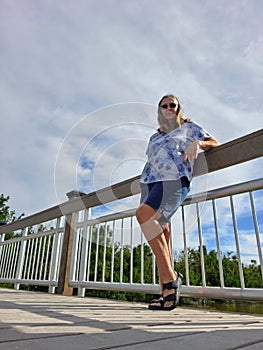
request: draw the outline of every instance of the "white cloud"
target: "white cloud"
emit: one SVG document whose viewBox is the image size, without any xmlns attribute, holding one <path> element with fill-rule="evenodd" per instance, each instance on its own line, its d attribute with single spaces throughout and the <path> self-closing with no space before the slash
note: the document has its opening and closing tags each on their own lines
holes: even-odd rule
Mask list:
<svg viewBox="0 0 263 350">
<path fill-rule="evenodd" d="M 56 160 L 67 137 L 84 116 L 96 113 L 70 141 L 59 165 L 64 177 L 59 185 L 60 199 L 66 200 L 65 193 L 76 187 L 78 175 L 86 179 L 92 173 L 79 167 L 79 159 L 88 142 L 101 131 L 115 123 L 122 124 L 134 122 L 157 127 L 154 107 L 136 117 L 134 108 L 117 120 L 111 115 L 96 111 L 101 107 L 130 102 L 155 106 L 161 95 L 169 91 L 176 93 L 182 101 L 186 115 L 197 121 L 216 136 L 222 143 L 258 129 L 262 127 L 262 28 L 261 2 L 237 1 L 214 3 L 205 0 L 202 5 L 195 1 L 179 3 L 169 0 L 163 2 L 146 0 L 124 1 L 110 0 L 98 1 L 22 1 L 2 0 L 0 19 L 1 76 L 0 87 L 1 137 L 2 143 L 0 183 L 2 192 L 11 196 L 11 206 L 19 212 L 30 214 L 56 204 L 53 176 L 57 165 Z M 111 128 L 111 142 L 94 144 L 88 150 L 90 157 L 98 159 L 96 178 L 97 186 L 104 185 L 111 177 L 114 181 L 132 176 L 142 163 L 139 159 L 143 157 L 140 146 L 149 137 L 143 128 L 136 128 L 136 133 L 120 137 L 120 128 Z M 208 185 L 214 187 L 224 183 L 226 173 L 230 182 L 245 180 L 256 172 L 253 161 L 250 165 L 228 172 L 222 172 L 209 176 Z M 141 140 L 138 145 L 131 147 L 129 142 L 135 138 Z"/>
</svg>

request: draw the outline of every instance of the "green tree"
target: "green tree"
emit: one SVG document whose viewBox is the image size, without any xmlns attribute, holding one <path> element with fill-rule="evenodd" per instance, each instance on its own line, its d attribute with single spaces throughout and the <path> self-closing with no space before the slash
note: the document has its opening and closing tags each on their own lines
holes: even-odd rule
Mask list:
<svg viewBox="0 0 263 350">
<path fill-rule="evenodd" d="M 151 250 L 149 246 L 145 244 L 141 245 L 139 245 L 133 248 L 133 282 L 136 283 L 153 283 L 153 261 L 152 254 Z M 142 268 L 141 264 L 142 254 L 142 250 L 143 252 L 143 256 L 144 262 L 143 266 L 144 268 L 142 272 Z M 157 270 L 156 268 L 156 281 L 158 281 Z M 143 274 L 143 281 L 141 281 L 141 277 Z"/>
<path fill-rule="evenodd" d="M 241 284 L 240 285 L 239 270 L 238 262 L 237 258 L 232 251 L 228 251 L 223 257 L 222 262 L 224 272 L 224 276 L 225 286 L 228 287 L 233 287 L 240 288 Z"/>
<path fill-rule="evenodd" d="M 10 197 L 3 194 L 1 194 L 0 197 L 0 222 L 5 223 L 13 222 L 16 219 L 15 212 L 14 210 L 10 210 L 10 208 L 7 204 L 8 200 L 9 202 Z"/>
<path fill-rule="evenodd" d="M 189 272 L 190 284 L 193 285 L 202 285 L 201 265 L 200 251 L 192 248 L 188 248 L 188 252 L 187 250 L 188 256 Z"/>
<path fill-rule="evenodd" d="M 256 260 L 251 260 L 251 264 L 248 264 L 250 265 L 244 267 L 244 272 L 245 284 L 247 288 L 262 288 L 263 286 L 261 275 L 261 272 L 260 265 L 255 265 L 257 264 Z"/>
<path fill-rule="evenodd" d="M 205 270 L 206 272 L 206 280 L 207 286 L 219 286 L 220 284 L 219 266 L 218 263 L 217 252 L 214 250 L 209 251 L 211 252 L 207 252 L 207 249 L 204 249 Z"/>
<path fill-rule="evenodd" d="M 10 199 L 10 197 L 3 194 L 1 194 L 0 197 L 0 222 L 3 223 L 10 223 L 20 219 L 25 215 L 23 214 L 22 214 L 18 217 L 16 217 L 16 215 L 15 210 L 11 210 L 8 204 L 7 204 Z M 14 234 L 13 232 L 10 232 L 6 234 L 5 237 L 6 240 L 11 238 L 15 235 Z"/>
</svg>

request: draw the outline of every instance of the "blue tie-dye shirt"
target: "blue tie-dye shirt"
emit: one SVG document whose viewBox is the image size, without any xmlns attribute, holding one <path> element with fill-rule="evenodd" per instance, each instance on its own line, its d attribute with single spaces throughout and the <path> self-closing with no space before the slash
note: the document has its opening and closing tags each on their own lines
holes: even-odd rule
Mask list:
<svg viewBox="0 0 263 350">
<path fill-rule="evenodd" d="M 146 153 L 148 157 L 147 162 L 143 170 L 140 181 L 144 183 L 150 183 L 159 181 L 176 180 L 186 175 L 190 182 L 192 179 L 192 175 L 194 162 L 184 161 L 184 154 L 192 142 L 205 139 L 211 137 L 211 135 L 199 125 L 191 120 L 190 122 L 186 122 L 180 127 L 173 130 L 169 134 L 156 133 L 151 136 Z"/>
</svg>

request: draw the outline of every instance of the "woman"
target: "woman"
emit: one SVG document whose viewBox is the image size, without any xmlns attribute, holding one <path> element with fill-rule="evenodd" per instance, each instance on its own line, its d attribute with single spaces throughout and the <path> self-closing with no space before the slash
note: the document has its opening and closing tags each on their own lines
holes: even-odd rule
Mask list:
<svg viewBox="0 0 263 350">
<path fill-rule="evenodd" d="M 193 167 L 194 161 L 197 157 L 199 148 L 206 151 L 219 145 L 218 141 L 200 126 L 189 119 L 183 118 L 182 108 L 177 98 L 173 95 L 165 95 L 161 99 L 158 105 L 158 117 L 159 127 L 158 132 L 152 135 L 149 141 L 147 152 L 148 160 L 143 170 L 140 181 L 141 187 L 141 203 L 136 212 L 136 217 L 147 240 L 156 258 L 159 277 L 162 288 L 162 298 L 152 301 L 149 306 L 150 309 L 167 310 L 172 310 L 179 304 L 180 290 L 182 282 L 182 276 L 174 270 L 171 263 L 172 257 L 170 246 L 170 219 L 184 200 L 189 190 L 190 182 L 192 178 Z"/>
</svg>

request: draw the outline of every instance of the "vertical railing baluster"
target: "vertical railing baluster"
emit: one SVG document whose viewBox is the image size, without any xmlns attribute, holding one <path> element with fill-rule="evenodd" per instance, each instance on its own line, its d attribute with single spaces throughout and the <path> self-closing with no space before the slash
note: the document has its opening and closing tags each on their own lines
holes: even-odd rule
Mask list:
<svg viewBox="0 0 263 350">
<path fill-rule="evenodd" d="M 3 276 L 5 278 L 7 278 L 7 274 L 8 270 L 7 269 L 9 258 L 9 245 L 5 245 L 4 248 L 5 248 L 4 253 L 4 260 L 5 258 L 4 262 L 3 271 L 4 271 Z"/>
<path fill-rule="evenodd" d="M 90 277 L 91 261 L 92 244 L 93 238 L 93 230 L 94 226 L 92 224 L 90 227 L 89 233 L 90 231 L 89 237 L 89 241 L 88 256 L 87 273 L 87 281 L 89 281 Z"/>
<path fill-rule="evenodd" d="M 190 285 L 189 272 L 189 267 L 188 254 L 187 247 L 186 230 L 186 225 L 185 218 L 184 207 L 183 205 L 181 206 L 182 222 L 183 237 L 184 249 L 185 267 L 185 273 L 186 285 L 188 286 Z"/>
<path fill-rule="evenodd" d="M 99 243 L 100 229 L 101 225 L 99 224 L 97 228 L 96 246 L 95 261 L 95 266 L 94 279 L 95 283 L 97 280 L 98 264 L 98 259 L 99 247 Z"/>
<path fill-rule="evenodd" d="M 13 258 L 13 251 L 14 243 L 11 243 L 9 247 L 9 253 L 7 267 L 7 278 L 10 278 L 11 272 L 10 274 Z"/>
<path fill-rule="evenodd" d="M 35 269 L 35 273 L 34 278 L 35 280 L 40 279 L 39 272 L 39 265 L 41 250 L 42 242 L 42 238 L 44 237 L 39 237 L 37 241 L 38 245 L 37 243 L 38 248 L 37 251 L 37 256 Z"/>
<path fill-rule="evenodd" d="M 12 278 L 13 271 L 14 265 L 16 261 L 15 257 L 16 253 L 16 242 L 13 242 L 11 245 L 11 256 L 9 262 L 9 272 L 8 277 L 11 278 Z"/>
<path fill-rule="evenodd" d="M 8 272 L 8 278 L 11 278 L 12 274 L 13 267 L 15 256 L 15 242 L 12 243 L 10 248 L 11 248 L 9 261 Z"/>
<path fill-rule="evenodd" d="M 29 239 L 30 245 L 30 249 L 28 257 L 28 267 L 26 279 L 30 279 L 30 274 L 32 266 L 31 267 L 32 262 L 32 258 L 33 244 L 33 239 L 31 238 Z"/>
<path fill-rule="evenodd" d="M 31 280 L 33 279 L 34 265 L 35 252 L 36 246 L 36 240 L 35 238 L 31 238 L 32 242 L 32 253 L 30 261 L 31 261 L 31 268 L 29 278 Z"/>
<path fill-rule="evenodd" d="M 44 279 L 46 280 L 48 278 L 47 271 L 48 271 L 49 259 L 50 254 L 49 253 L 51 241 L 51 237 L 49 234 L 48 239 L 48 240 L 46 252 L 46 260 L 44 266 L 45 266 L 44 271 Z"/>
<path fill-rule="evenodd" d="M 115 253 L 115 220 L 113 220 L 113 225 L 112 242 L 112 247 L 111 264 L 111 278 L 110 280 L 112 284 L 114 281 L 114 269 Z"/>
<path fill-rule="evenodd" d="M 153 283 L 154 284 L 156 284 L 156 259 L 154 254 L 152 254 L 152 269 L 153 273 L 152 271 L 153 277 L 152 275 Z"/>
<path fill-rule="evenodd" d="M 3 277 L 6 278 L 7 278 L 7 265 L 9 260 L 8 256 L 9 258 L 9 245 L 5 245 L 4 248 L 4 258 L 3 273 Z"/>
<path fill-rule="evenodd" d="M 11 245 L 10 243 L 9 249 L 9 253 L 7 267 L 7 278 L 10 278 L 11 265 L 10 263 L 13 259 L 13 251 L 14 243 L 12 243 Z"/>
<path fill-rule="evenodd" d="M 14 263 L 12 269 L 12 279 L 15 279 L 17 266 L 18 262 L 20 248 L 21 242 L 20 240 L 15 243 L 15 254 Z"/>
<path fill-rule="evenodd" d="M 2 270 L 3 272 L 2 268 L 4 261 L 3 255 L 3 251 L 4 245 L 2 243 L 4 242 L 5 238 L 5 234 L 1 234 L 3 235 L 0 235 L 0 278 L 2 275 Z"/>
<path fill-rule="evenodd" d="M 233 225 L 234 229 L 235 240 L 236 246 L 238 263 L 240 280 L 241 286 L 242 289 L 246 288 L 245 287 L 244 277 L 242 265 L 240 249 L 238 233 L 236 218 L 234 206 L 233 197 L 231 194 L 230 199 L 231 209 Z"/>
<path fill-rule="evenodd" d="M 256 238 L 258 253 L 260 266 L 261 270 L 261 275 L 262 281 L 263 283 L 263 261 L 261 244 L 260 237 L 259 229 L 257 219 L 255 207 L 253 193 L 250 191 L 249 193 L 253 219 L 254 226 Z"/>
<path fill-rule="evenodd" d="M 3 244 L 1 244 L 2 243 L 4 242 L 5 238 L 5 234 L 1 234 L 0 236 L 0 270 L 1 272 L 1 262 L 3 262 L 2 256 Z"/>
<path fill-rule="evenodd" d="M 173 229 L 171 223 L 170 226 L 170 243 L 171 259 L 171 265 L 174 270 L 175 257 L 174 259 L 173 248 L 173 231 L 172 231 Z"/>
<path fill-rule="evenodd" d="M 0 278 L 2 277 L 3 269 L 2 267 L 5 261 L 4 258 L 4 253 L 3 255 L 4 251 L 4 245 L 0 245 Z M 0 242 L 1 244 L 1 240 Z"/>
<path fill-rule="evenodd" d="M 12 244 L 11 244 L 7 246 L 7 252 L 6 263 L 4 267 L 5 272 L 5 276 L 3 277 L 8 278 L 9 272 L 9 264 L 8 264 L 10 260 L 11 250 L 11 248 Z"/>
<path fill-rule="evenodd" d="M 50 285 L 49 286 L 49 293 L 55 293 L 55 285 L 54 285 L 57 281 L 58 277 L 58 273 L 59 265 L 58 267 L 59 259 L 59 254 L 61 245 L 60 234 L 60 229 L 62 218 L 62 217 L 58 218 L 57 217 L 55 233 L 53 237 L 53 241 L 51 255 L 50 267 L 49 276 Z M 41 259 L 40 275 L 42 278 L 43 260 L 44 255 L 43 253 Z M 42 252 L 44 252 L 44 248 L 46 243 L 45 236 L 44 239 L 43 245 Z"/>
<path fill-rule="evenodd" d="M 206 285 L 206 281 L 205 266 L 204 256 L 203 241 L 202 234 L 201 221 L 199 209 L 199 203 L 196 203 L 197 220 L 198 226 L 199 243 L 200 247 L 200 258 L 201 266 L 202 280 L 202 284 L 205 288 Z"/>
<path fill-rule="evenodd" d="M 42 249 L 40 264 L 40 269 L 39 274 L 41 279 L 44 280 L 43 270 L 44 260 L 45 255 L 45 251 L 47 236 L 45 235 L 43 240 Z M 51 265 L 52 267 L 52 262 Z"/>
<path fill-rule="evenodd" d="M 144 236 L 142 230 L 141 233 L 141 283 L 144 284 Z"/>
<path fill-rule="evenodd" d="M 131 216 L 130 219 L 130 283 L 133 284 L 133 239 L 134 233 L 133 220 L 133 216 Z"/>
<path fill-rule="evenodd" d="M 107 243 L 107 239 L 108 227 L 107 222 L 105 222 L 104 229 L 104 239 L 103 256 L 103 261 L 102 278 L 102 282 L 105 282 L 105 276 L 106 260 L 106 255 Z"/>
<path fill-rule="evenodd" d="M 214 223 L 216 240 L 217 252 L 218 264 L 219 268 L 220 284 L 221 287 L 224 287 L 224 275 L 223 270 L 222 257 L 220 245 L 219 234 L 218 229 L 217 214 L 215 201 L 213 198 L 212 202 L 213 212 Z"/>
<path fill-rule="evenodd" d="M 30 279 L 32 280 L 34 279 L 34 275 L 36 267 L 36 260 L 37 252 L 38 240 L 39 240 L 38 238 L 34 238 L 33 241 L 34 242 L 33 247 L 34 247 L 33 250 L 32 263 L 32 267 Z M 37 228 L 36 233 L 38 233 L 40 228 L 40 225 L 38 225 Z"/>
<path fill-rule="evenodd" d="M 73 259 L 72 259 L 71 259 L 72 263 L 72 268 L 74 265 L 74 273 L 70 274 L 71 278 L 69 279 L 73 280 L 73 275 L 74 277 L 74 281 L 78 281 L 79 279 L 80 264 L 81 260 L 81 256 L 83 241 L 83 227 L 79 228 L 80 229 L 75 230 L 75 234 L 78 238 L 76 240 L 76 260 L 74 264 L 73 263 Z M 74 255 L 74 242 L 73 240 L 72 254 L 72 258 L 73 258 Z"/>
<path fill-rule="evenodd" d="M 121 219 L 121 243 L 120 241 L 121 248 L 120 255 L 121 253 L 120 260 L 120 283 L 123 283 L 123 265 L 124 261 L 123 256 L 124 252 L 123 247 L 124 231 L 123 233 L 124 227 L 124 219 Z"/>
<path fill-rule="evenodd" d="M 33 247 L 32 262 L 32 266 L 31 264 L 32 268 L 31 269 L 30 280 L 33 280 L 33 276 L 35 268 L 36 251 L 37 247 L 37 240 L 39 239 L 35 238 L 31 241 L 33 241 Z"/>
<path fill-rule="evenodd" d="M 83 238 L 83 226 L 79 231 L 78 229 L 78 233 L 77 233 L 79 237 L 78 241 L 77 250 L 77 260 L 75 270 L 76 268 L 74 275 L 74 279 L 75 281 L 79 281 L 79 277 L 80 267 L 81 261 L 82 247 L 84 243 Z"/>
<path fill-rule="evenodd" d="M 5 263 L 4 256 L 4 245 L 2 245 L 1 248 L 0 263 L 0 278 L 3 278 L 4 268 L 3 270 L 4 261 Z"/>
<path fill-rule="evenodd" d="M 25 259 L 23 261 L 22 268 L 23 268 L 21 277 L 22 279 L 26 279 L 27 277 L 29 267 L 28 266 L 29 253 L 30 247 L 30 240 L 25 237 L 26 238 L 23 238 L 22 242 L 24 242 L 25 246 Z"/>
</svg>

